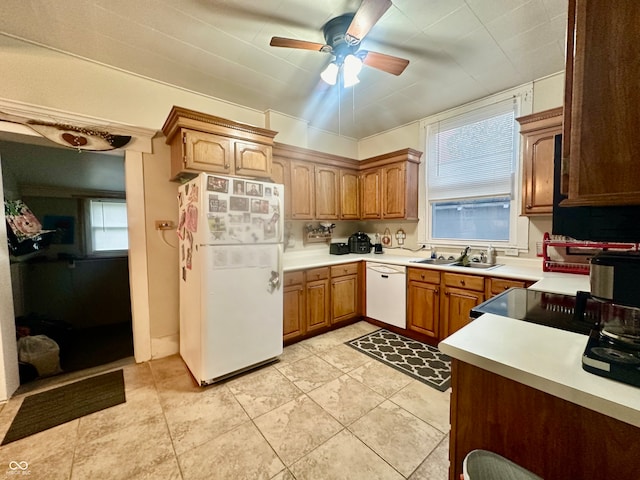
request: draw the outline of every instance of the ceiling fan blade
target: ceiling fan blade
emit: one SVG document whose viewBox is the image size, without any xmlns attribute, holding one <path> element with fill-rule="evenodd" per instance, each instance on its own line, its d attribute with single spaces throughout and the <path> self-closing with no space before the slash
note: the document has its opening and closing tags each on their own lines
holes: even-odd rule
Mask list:
<svg viewBox="0 0 640 480">
<path fill-rule="evenodd" d="M 276 47 L 283 47 L 288 48 L 303 49 L 316 51 L 329 52 L 331 51 L 331 47 L 327 45 L 319 43 L 287 38 L 279 37 L 272 37 L 269 45 Z"/>
<path fill-rule="evenodd" d="M 362 0 L 360 7 L 356 12 L 346 32 L 346 40 L 348 44 L 355 45 L 359 44 L 371 29 L 390 7 L 392 4 L 391 0 Z"/>
<path fill-rule="evenodd" d="M 363 64 L 395 75 L 400 75 L 405 69 L 409 63 L 409 60 L 389 55 L 367 51 L 366 55 L 363 59 Z"/>
</svg>

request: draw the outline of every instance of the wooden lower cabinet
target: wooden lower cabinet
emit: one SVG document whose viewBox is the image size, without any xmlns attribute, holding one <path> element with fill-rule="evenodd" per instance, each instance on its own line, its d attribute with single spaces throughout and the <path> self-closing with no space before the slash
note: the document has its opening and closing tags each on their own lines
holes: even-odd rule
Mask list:
<svg viewBox="0 0 640 480">
<path fill-rule="evenodd" d="M 587 479 L 639 479 L 640 428 L 583 407 L 507 378 L 454 359 L 452 364 L 451 424 L 449 453 L 450 463 L 449 480 L 459 480 L 464 457 L 473 449 L 490 450 L 511 460 L 546 480 Z"/>
<path fill-rule="evenodd" d="M 511 288 L 525 288 L 532 284 L 530 282 L 517 280 L 498 278 L 487 278 L 485 282 L 485 298 L 488 299 L 507 290 Z"/>
<path fill-rule="evenodd" d="M 438 339 L 439 334 L 440 314 L 440 272 L 419 268 L 408 268 L 407 273 L 408 290 L 407 291 L 407 329 Z"/>
<path fill-rule="evenodd" d="M 309 270 L 305 273 L 306 281 L 305 285 L 306 307 L 306 331 L 307 333 L 330 326 L 330 293 L 329 270 L 328 266 Z"/>
<path fill-rule="evenodd" d="M 305 297 L 303 272 L 296 272 L 284 273 L 283 290 L 283 341 L 287 341 L 295 339 L 304 335 L 305 331 Z"/>
<path fill-rule="evenodd" d="M 360 299 L 359 270 L 359 262 L 354 263 L 339 265 L 331 267 L 331 325 L 353 319 L 361 315 Z"/>
<path fill-rule="evenodd" d="M 440 324 L 442 329 L 440 337 L 445 338 L 466 325 L 470 322 L 470 312 L 472 308 L 480 304 L 485 300 L 484 291 L 484 277 L 446 272 L 442 274 L 443 292 L 441 299 L 441 319 Z"/>
</svg>

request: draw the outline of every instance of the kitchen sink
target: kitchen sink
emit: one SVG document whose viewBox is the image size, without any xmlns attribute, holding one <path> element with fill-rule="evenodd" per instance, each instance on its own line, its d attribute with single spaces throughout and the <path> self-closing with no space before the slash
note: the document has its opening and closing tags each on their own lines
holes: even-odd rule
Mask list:
<svg viewBox="0 0 640 480">
<path fill-rule="evenodd" d="M 447 259 L 441 258 L 443 259 L 428 258 L 427 259 L 415 260 L 411 261 L 414 263 L 420 263 L 434 265 L 451 265 L 455 263 L 455 260 Z"/>
<path fill-rule="evenodd" d="M 449 264 L 449 266 L 455 266 L 476 269 L 489 269 L 496 268 L 502 266 L 502 264 L 493 264 L 478 262 L 470 262 L 466 265 L 465 265 L 461 262 L 454 262 Z"/>
</svg>

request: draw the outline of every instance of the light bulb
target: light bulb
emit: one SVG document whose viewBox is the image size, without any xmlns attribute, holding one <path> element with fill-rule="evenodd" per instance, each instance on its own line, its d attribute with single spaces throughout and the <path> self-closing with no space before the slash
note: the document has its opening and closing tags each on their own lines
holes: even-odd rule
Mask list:
<svg viewBox="0 0 640 480">
<path fill-rule="evenodd" d="M 337 80 L 338 72 L 339 69 L 337 63 L 331 62 L 320 75 L 323 81 L 330 85 L 335 85 Z"/>
<path fill-rule="evenodd" d="M 350 54 L 345 57 L 343 67 L 343 81 L 344 87 L 350 87 L 358 83 L 359 83 L 358 75 L 361 70 L 362 66 L 362 61 L 357 57 L 352 54 Z"/>
</svg>

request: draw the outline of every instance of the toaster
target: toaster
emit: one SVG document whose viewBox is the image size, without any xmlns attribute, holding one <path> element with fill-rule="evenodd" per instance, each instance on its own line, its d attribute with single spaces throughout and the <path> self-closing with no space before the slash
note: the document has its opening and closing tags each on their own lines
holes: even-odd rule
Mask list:
<svg viewBox="0 0 640 480">
<path fill-rule="evenodd" d="M 346 254 L 350 253 L 349 245 L 346 243 L 331 243 L 330 246 L 330 254 L 339 255 Z"/>
</svg>

